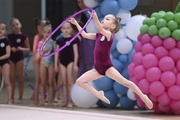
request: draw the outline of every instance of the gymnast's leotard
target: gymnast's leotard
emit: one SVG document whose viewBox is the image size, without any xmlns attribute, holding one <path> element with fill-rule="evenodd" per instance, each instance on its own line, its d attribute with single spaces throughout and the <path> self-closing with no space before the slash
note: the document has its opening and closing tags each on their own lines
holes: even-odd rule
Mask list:
<svg viewBox="0 0 180 120">
<path fill-rule="evenodd" d="M 25 34 L 17 34 L 11 33 L 13 34 L 9 34 L 8 37 L 9 40 L 11 44 L 11 47 L 15 47 L 16 48 L 20 46 L 20 47 L 24 47 L 25 45 L 25 41 L 27 37 Z M 14 63 L 16 64 L 17 62 L 24 59 L 24 56 L 23 51 L 12 52 L 11 50 L 10 60 Z"/>
<path fill-rule="evenodd" d="M 96 36 L 96 42 L 94 52 L 94 66 L 98 73 L 102 75 L 105 75 L 107 70 L 111 67 L 113 66 L 113 65 L 110 58 L 110 52 L 111 48 L 114 38 L 113 34 L 108 42 L 107 38 L 100 33 L 97 33 Z"/>
<path fill-rule="evenodd" d="M 67 67 L 71 62 L 74 62 L 74 56 L 73 45 L 77 43 L 77 39 L 76 39 L 72 42 L 71 43 L 71 44 L 63 49 L 63 50 L 59 52 L 59 56 L 60 62 L 63 66 Z M 56 43 L 60 47 L 64 46 L 68 41 L 72 39 L 72 37 L 67 38 L 61 37 L 63 38 L 58 39 Z"/>
<path fill-rule="evenodd" d="M 48 68 L 50 65 L 54 63 L 54 56 L 48 56 L 50 57 L 46 57 L 41 59 L 41 63 L 46 64 L 44 65 Z M 49 51 L 46 53 L 44 54 L 47 55 L 48 55 L 54 52 L 54 47 L 55 41 L 51 40 L 50 42 L 46 43 L 45 48 L 48 47 L 49 47 Z"/>
<path fill-rule="evenodd" d="M 41 59 L 39 52 L 40 46 L 38 46 L 39 44 L 39 42 L 42 38 L 38 35 L 37 35 L 34 37 L 33 46 L 34 59 L 32 60 L 36 61 L 40 61 L 40 57 Z"/>
<path fill-rule="evenodd" d="M 4 38 L 2 39 L 0 39 L 0 57 L 5 55 L 6 53 L 6 48 L 9 44 L 10 47 L 10 43 L 8 39 Z M 8 63 L 9 65 L 9 58 L 2 60 L 0 60 L 0 64 L 1 68 L 4 64 Z"/>
</svg>

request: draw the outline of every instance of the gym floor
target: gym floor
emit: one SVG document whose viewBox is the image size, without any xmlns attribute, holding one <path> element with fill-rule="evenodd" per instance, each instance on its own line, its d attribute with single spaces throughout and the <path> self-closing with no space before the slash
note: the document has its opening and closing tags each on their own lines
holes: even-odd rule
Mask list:
<svg viewBox="0 0 180 120">
<path fill-rule="evenodd" d="M 118 107 L 116 109 L 100 108 L 94 107 L 86 109 L 83 109 L 76 107 L 71 108 L 61 107 L 58 104 L 49 106 L 47 105 L 43 107 L 40 107 L 34 106 L 33 102 L 30 100 L 30 96 L 31 96 L 33 91 L 32 90 L 29 86 L 25 79 L 25 83 L 24 99 L 22 104 L 17 104 L 18 89 L 17 88 L 18 85 L 16 85 L 15 99 L 15 103 L 12 105 L 8 105 L 6 104 L 7 100 L 6 90 L 4 86 L 3 90 L 0 93 L 0 120 L 10 120 L 14 119 L 19 120 L 60 120 L 58 119 L 65 120 L 82 120 L 80 119 L 89 120 L 171 120 L 179 120 L 180 116 L 170 115 L 162 115 L 156 114 L 152 111 L 148 111 L 140 110 L 136 109 L 127 111 L 123 110 Z M 30 82 L 30 83 L 34 83 L 34 78 L 33 71 L 28 71 L 28 75 Z"/>
</svg>

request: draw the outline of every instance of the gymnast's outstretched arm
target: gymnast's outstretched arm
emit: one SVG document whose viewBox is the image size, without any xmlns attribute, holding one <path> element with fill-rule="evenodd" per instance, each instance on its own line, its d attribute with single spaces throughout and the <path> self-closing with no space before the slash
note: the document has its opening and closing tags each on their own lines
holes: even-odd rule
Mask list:
<svg viewBox="0 0 180 120">
<path fill-rule="evenodd" d="M 85 38 L 93 40 L 96 40 L 96 33 L 87 33 L 83 30 L 81 33 L 81 35 Z M 72 18 L 68 21 L 70 22 L 75 25 L 76 25 L 76 26 L 79 32 L 80 31 L 81 31 L 82 28 L 74 18 Z"/>
</svg>

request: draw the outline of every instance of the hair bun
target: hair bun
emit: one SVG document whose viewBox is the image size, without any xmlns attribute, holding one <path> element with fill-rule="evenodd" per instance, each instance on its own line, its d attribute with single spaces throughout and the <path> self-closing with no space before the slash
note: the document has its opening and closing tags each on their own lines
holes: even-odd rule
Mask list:
<svg viewBox="0 0 180 120">
<path fill-rule="evenodd" d="M 39 22 L 41 20 L 37 17 L 35 18 L 34 19 L 35 22 Z"/>
<path fill-rule="evenodd" d="M 50 25 L 52 23 L 48 20 L 46 20 L 46 25 Z"/>
<path fill-rule="evenodd" d="M 118 17 L 117 16 L 118 20 L 119 24 L 120 23 L 122 19 Z"/>
</svg>

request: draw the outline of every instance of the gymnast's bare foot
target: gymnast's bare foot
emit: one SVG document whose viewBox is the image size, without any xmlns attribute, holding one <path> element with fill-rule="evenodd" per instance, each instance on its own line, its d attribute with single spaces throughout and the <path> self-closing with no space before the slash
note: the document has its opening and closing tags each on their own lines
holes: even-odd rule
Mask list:
<svg viewBox="0 0 180 120">
<path fill-rule="evenodd" d="M 103 91 L 99 91 L 98 95 L 96 96 L 104 102 L 108 104 L 110 104 L 110 101 L 104 96 L 104 92 Z"/>
<path fill-rule="evenodd" d="M 142 101 L 144 102 L 149 109 L 152 109 L 153 108 L 153 104 L 151 100 L 149 99 L 147 95 L 143 95 Z"/>
</svg>

